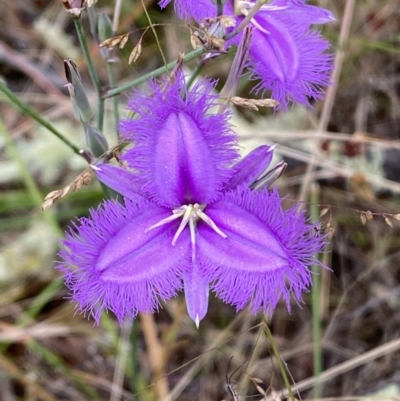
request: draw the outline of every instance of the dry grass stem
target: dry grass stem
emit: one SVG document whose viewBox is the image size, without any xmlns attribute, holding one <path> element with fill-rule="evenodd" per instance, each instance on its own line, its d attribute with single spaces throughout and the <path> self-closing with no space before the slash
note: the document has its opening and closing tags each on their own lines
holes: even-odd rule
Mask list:
<svg viewBox="0 0 400 401">
<path fill-rule="evenodd" d="M 153 379 L 157 394 L 160 400 L 166 400 L 169 396 L 169 386 L 167 377 L 165 375 L 165 363 L 163 347 L 158 337 L 157 328 L 153 315 L 144 314 L 140 314 L 141 326 L 146 343 L 151 367 L 154 375 Z"/>
<path fill-rule="evenodd" d="M 238 106 L 249 109 L 259 111 L 258 107 L 275 107 L 279 105 L 279 104 L 280 103 L 273 99 L 247 99 L 236 96 L 235 96 L 228 99 L 229 101 Z"/>
</svg>

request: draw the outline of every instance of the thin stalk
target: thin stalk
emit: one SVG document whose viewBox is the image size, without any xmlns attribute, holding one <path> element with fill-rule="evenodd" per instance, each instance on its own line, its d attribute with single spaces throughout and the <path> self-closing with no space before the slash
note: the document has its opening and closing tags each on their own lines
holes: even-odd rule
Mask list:
<svg viewBox="0 0 400 401">
<path fill-rule="evenodd" d="M 223 9 L 222 0 L 217 0 L 217 16 L 221 16 L 223 13 Z"/>
<path fill-rule="evenodd" d="M 81 47 L 87 64 L 89 73 L 94 87 L 96 92 L 97 98 L 97 116 L 96 114 L 97 122 L 97 128 L 101 131 L 103 130 L 104 110 L 104 100 L 101 95 L 101 88 L 100 81 L 93 63 L 89 50 L 86 38 L 81 19 L 73 19 L 77 32 Z"/>
<path fill-rule="evenodd" d="M 124 0 L 116 0 L 113 16 L 112 28 L 115 35 L 116 35 L 118 30 L 119 20 L 121 12 L 122 6 L 122 1 Z"/>
<path fill-rule="evenodd" d="M 291 401 L 295 401 L 295 400 L 291 386 L 288 376 L 286 372 L 286 366 L 284 366 L 284 362 L 281 356 L 271 332 L 267 323 L 266 321 L 264 325 L 264 330 L 269 340 L 275 356 L 281 373 L 287 390 Z"/>
<path fill-rule="evenodd" d="M 141 84 L 153 78 L 160 76 L 165 73 L 169 71 L 176 66 L 178 60 L 174 60 L 166 65 L 150 72 L 136 79 L 121 85 L 121 86 L 108 90 L 103 93 L 103 99 L 115 96 L 125 91 Z M 199 48 L 187 54 L 183 58 L 183 63 L 188 62 L 203 54 L 207 52 L 207 48 L 206 50 L 205 47 L 199 47 Z"/>
<path fill-rule="evenodd" d="M 320 308 L 321 302 L 320 298 L 321 294 L 321 283 L 320 268 L 317 264 L 312 266 L 313 276 L 313 283 L 311 291 L 312 307 L 312 324 L 313 346 L 313 372 L 314 376 L 317 380 L 313 392 L 314 398 L 320 398 L 322 394 L 322 384 L 318 379 L 322 371 L 322 338 L 321 315 L 321 310 Z M 311 204 L 310 210 L 313 223 L 319 220 L 319 212 L 318 208 L 319 200 L 319 188 L 315 183 L 311 188 L 310 200 Z"/>
<path fill-rule="evenodd" d="M 140 383 L 140 369 L 138 365 L 137 347 L 138 343 L 138 326 L 136 322 L 132 322 L 132 327 L 130 339 L 130 343 L 131 345 L 129 357 L 129 362 L 127 366 L 127 372 L 129 379 L 131 392 L 134 393 L 141 391 L 143 389 Z"/>
<path fill-rule="evenodd" d="M 119 116 L 119 110 L 118 97 L 114 96 L 112 100 L 113 102 L 113 111 L 116 130 L 117 135 L 117 139 L 119 139 L 119 132 L 118 128 Z M 113 88 L 115 87 L 115 80 L 113 64 L 111 63 L 107 63 L 108 78 L 109 78 L 110 87 Z"/>
<path fill-rule="evenodd" d="M 41 117 L 35 110 L 25 103 L 23 102 L 10 90 L 7 87 L 4 83 L 0 81 L 0 90 L 10 99 L 12 103 L 20 109 L 23 113 L 23 114 L 27 115 L 54 134 L 77 154 L 81 156 L 80 149 L 71 142 L 66 138 L 53 126 L 48 122 Z"/>
<path fill-rule="evenodd" d="M 154 36 L 159 50 L 165 66 L 167 65 L 167 63 L 166 59 L 162 50 L 161 44 L 160 44 L 158 36 L 147 10 L 146 5 L 145 5 L 143 0 L 141 0 L 142 5 L 147 18 L 152 31 L 153 31 Z"/>
</svg>

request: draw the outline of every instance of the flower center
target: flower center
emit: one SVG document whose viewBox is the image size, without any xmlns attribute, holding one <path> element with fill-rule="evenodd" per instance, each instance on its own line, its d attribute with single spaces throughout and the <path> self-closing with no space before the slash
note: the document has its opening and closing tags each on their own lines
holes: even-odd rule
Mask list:
<svg viewBox="0 0 400 401">
<path fill-rule="evenodd" d="M 189 225 L 192 247 L 192 259 L 194 262 L 195 256 L 195 233 L 197 221 L 200 219 L 204 221 L 208 225 L 218 234 L 225 239 L 227 236 L 216 225 L 210 217 L 205 214 L 203 210 L 205 209 L 206 205 L 201 205 L 197 204 L 193 204 L 185 205 L 181 206 L 172 210 L 172 215 L 164 219 L 153 225 L 145 230 L 145 233 L 153 229 L 173 221 L 177 219 L 182 218 L 182 220 L 174 236 L 172 242 L 173 247 L 177 240 L 184 229 L 188 225 Z"/>
</svg>

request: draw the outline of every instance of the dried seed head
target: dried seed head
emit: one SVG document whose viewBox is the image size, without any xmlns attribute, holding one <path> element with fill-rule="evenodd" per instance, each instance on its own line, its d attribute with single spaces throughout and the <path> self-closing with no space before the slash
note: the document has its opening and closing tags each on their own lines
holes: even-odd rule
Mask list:
<svg viewBox="0 0 400 401">
<path fill-rule="evenodd" d="M 53 191 L 46 196 L 42 205 L 42 210 L 46 210 L 50 208 L 55 202 L 66 195 L 70 191 L 76 191 L 80 189 L 83 185 L 87 185 L 91 179 L 91 169 L 89 168 L 84 171 L 78 176 L 76 177 L 74 181 L 65 187 L 59 190 Z"/>
<path fill-rule="evenodd" d="M 224 28 L 235 27 L 236 23 L 236 19 L 231 16 L 223 16 L 225 15 L 219 17 L 219 18 L 221 26 L 226 27 Z"/>
<path fill-rule="evenodd" d="M 369 209 L 365 214 L 368 221 L 372 221 L 373 219 L 373 215 L 371 211 Z"/>
<path fill-rule="evenodd" d="M 119 44 L 119 48 L 122 49 L 125 45 L 127 42 L 129 38 L 129 33 L 125 33 L 125 34 L 109 38 L 102 41 L 99 45 L 100 48 L 106 47 L 105 48 L 111 49 Z"/>
<path fill-rule="evenodd" d="M 130 54 L 128 62 L 130 64 L 138 59 L 141 54 L 142 50 L 142 39 L 141 37 L 139 41 L 135 46 Z"/>
<path fill-rule="evenodd" d="M 229 98 L 229 101 L 238 106 L 258 111 L 258 107 L 275 107 L 279 105 L 279 104 L 280 103 L 273 99 L 247 99 L 236 96 Z"/>
<path fill-rule="evenodd" d="M 333 238 L 335 233 L 335 231 L 334 227 L 330 227 L 328 231 L 327 232 L 327 236 L 330 242 Z"/>
<path fill-rule="evenodd" d="M 400 214 L 396 214 L 396 215 L 391 216 L 398 221 L 400 221 Z"/>
<path fill-rule="evenodd" d="M 360 218 L 362 225 L 365 225 L 367 221 L 367 218 L 365 214 L 364 213 L 360 213 Z"/>
<path fill-rule="evenodd" d="M 320 213 L 319 217 L 323 217 L 330 209 L 330 207 L 325 207 L 327 208 L 323 208 Z"/>
<path fill-rule="evenodd" d="M 386 216 L 384 216 L 384 217 L 386 224 L 392 228 L 393 228 L 393 225 L 390 219 Z"/>
</svg>

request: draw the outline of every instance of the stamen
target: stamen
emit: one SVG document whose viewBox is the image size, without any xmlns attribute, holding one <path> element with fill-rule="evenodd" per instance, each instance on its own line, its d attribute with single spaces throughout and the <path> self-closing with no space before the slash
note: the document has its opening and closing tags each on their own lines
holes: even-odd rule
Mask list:
<svg viewBox="0 0 400 401">
<path fill-rule="evenodd" d="M 189 222 L 189 228 L 192 247 L 192 261 L 196 260 L 195 259 L 196 231 L 196 224 L 198 219 L 202 220 L 208 225 L 218 234 L 223 238 L 227 238 L 227 235 L 222 232 L 213 221 L 211 218 L 206 215 L 203 211 L 205 207 L 204 205 L 195 204 L 193 205 L 184 205 L 178 208 L 172 210 L 172 215 L 164 219 L 153 225 L 145 230 L 146 233 L 153 229 L 161 226 L 171 222 L 177 219 L 182 217 L 182 220 L 174 236 L 172 242 L 173 247 L 183 231 Z"/>
<path fill-rule="evenodd" d="M 197 212 L 197 216 L 201 219 L 207 224 L 216 232 L 222 237 L 227 239 L 227 235 L 222 232 L 216 225 L 210 217 L 209 217 L 199 209 Z M 196 208 L 196 205 L 195 206 Z"/>
<path fill-rule="evenodd" d="M 182 208 L 174 209 L 173 212 L 174 214 L 164 219 L 153 225 L 145 230 L 146 233 L 153 229 L 161 226 L 179 218 L 184 215 L 184 214 L 186 210 L 187 206 L 183 206 L 186 208 L 182 210 L 178 210 Z"/>
<path fill-rule="evenodd" d="M 191 205 L 187 206 L 186 205 L 186 209 L 183 215 L 183 218 L 177 231 L 174 236 L 173 240 L 172 241 L 172 245 L 174 246 L 181 233 L 186 226 L 190 219 L 191 219 L 192 207 Z"/>
</svg>

